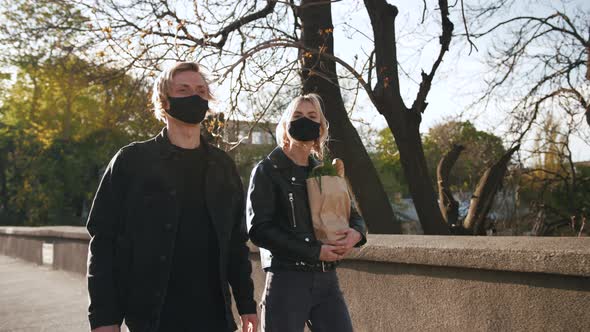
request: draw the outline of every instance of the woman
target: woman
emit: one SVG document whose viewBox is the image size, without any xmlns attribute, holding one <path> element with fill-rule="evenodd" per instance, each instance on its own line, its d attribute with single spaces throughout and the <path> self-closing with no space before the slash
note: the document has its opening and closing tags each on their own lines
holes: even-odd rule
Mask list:
<svg viewBox="0 0 590 332">
<path fill-rule="evenodd" d="M 261 320 L 262 332 L 302 332 L 306 321 L 313 331 L 352 331 L 350 316 L 338 284 L 335 268 L 340 260 L 349 253 L 354 246 L 360 246 L 366 242 L 366 227 L 363 220 L 353 208 L 351 212 L 350 227 L 342 232 L 343 240 L 323 244 L 315 239 L 307 195 L 306 182 L 309 173 L 323 158 L 323 151 L 328 135 L 328 124 L 321 108 L 321 100 L 318 95 L 308 94 L 294 99 L 283 114 L 277 127 L 276 134 L 278 146 L 253 169 L 248 193 L 247 218 L 250 238 L 260 249 L 262 267 L 267 272 L 265 289 L 261 303 Z"/>
</svg>

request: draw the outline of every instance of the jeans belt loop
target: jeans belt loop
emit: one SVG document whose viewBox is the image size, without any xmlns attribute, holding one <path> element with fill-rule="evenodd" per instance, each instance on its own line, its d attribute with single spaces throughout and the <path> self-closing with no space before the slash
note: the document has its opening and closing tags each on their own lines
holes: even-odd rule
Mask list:
<svg viewBox="0 0 590 332">
<path fill-rule="evenodd" d="M 326 272 L 324 263 L 322 260 L 321 264 L 322 262 L 322 271 L 325 272 Z"/>
</svg>

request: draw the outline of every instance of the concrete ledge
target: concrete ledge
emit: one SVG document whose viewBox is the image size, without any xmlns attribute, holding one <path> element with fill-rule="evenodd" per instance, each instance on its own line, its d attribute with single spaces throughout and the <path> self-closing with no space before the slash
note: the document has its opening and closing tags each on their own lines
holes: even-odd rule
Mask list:
<svg viewBox="0 0 590 332">
<path fill-rule="evenodd" d="M 452 236 L 394 235 L 370 235 L 366 246 L 356 251 L 351 255 L 350 259 L 379 262 L 398 263 L 505 271 L 545 273 L 578 276 L 590 276 L 590 238 L 554 237 L 496 237 Z"/>
<path fill-rule="evenodd" d="M 343 262 L 337 271 L 342 290 L 350 311 L 355 331 L 433 331 L 586 331 L 590 325 L 590 317 L 587 313 L 590 303 L 590 238 L 483 237 L 384 235 L 370 235 L 368 244 Z M 44 254 L 53 254 L 52 267 L 85 274 L 88 245 L 88 236 L 84 227 L 0 227 L 0 254 L 17 257 L 40 264 L 44 261 L 43 248 L 50 247 Z M 261 300 L 266 276 L 260 267 L 258 249 L 250 244 L 256 300 Z"/>
<path fill-rule="evenodd" d="M 90 238 L 85 228 L 84 227 L 70 226 L 59 226 L 37 227 L 13 227 L 9 226 L 7 227 L 0 227 L 0 235 L 26 236 L 29 237 L 45 237 L 67 239 L 89 240 Z"/>
<path fill-rule="evenodd" d="M 496 237 L 450 236 L 394 235 L 369 235 L 368 244 L 359 250 L 355 250 L 348 260 L 411 264 L 433 266 L 479 269 L 519 272 L 529 272 L 590 277 L 590 238 L 556 237 Z M 60 226 L 51 227 L 0 227 L 0 236 L 5 235 L 38 238 L 88 241 L 89 237 L 84 227 Z M 259 252 L 257 248 L 250 244 L 250 248 L 253 253 Z"/>
</svg>

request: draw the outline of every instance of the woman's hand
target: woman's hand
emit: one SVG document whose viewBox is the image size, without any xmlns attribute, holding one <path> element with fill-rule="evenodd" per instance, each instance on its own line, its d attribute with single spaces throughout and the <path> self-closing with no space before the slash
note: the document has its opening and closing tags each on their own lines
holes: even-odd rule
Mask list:
<svg viewBox="0 0 590 332">
<path fill-rule="evenodd" d="M 347 256 L 351 252 L 354 247 L 362 238 L 361 233 L 352 228 L 347 228 L 347 229 L 336 232 L 337 235 L 345 236 L 343 239 L 335 241 L 325 242 L 331 245 L 343 248 L 334 252 L 343 257 Z"/>
<path fill-rule="evenodd" d="M 319 259 L 321 260 L 319 261 L 329 262 L 341 260 L 344 257 L 340 254 L 338 254 L 338 252 L 344 250 L 344 247 L 340 246 L 336 246 L 327 244 L 323 244 L 321 247 L 320 255 Z"/>
</svg>

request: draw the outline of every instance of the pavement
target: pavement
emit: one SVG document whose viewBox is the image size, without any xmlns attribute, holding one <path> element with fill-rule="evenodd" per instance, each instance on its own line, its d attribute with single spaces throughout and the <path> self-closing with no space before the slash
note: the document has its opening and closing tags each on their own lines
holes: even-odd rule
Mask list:
<svg viewBox="0 0 590 332">
<path fill-rule="evenodd" d="M 48 266 L 42 266 L 14 258 L 0 255 L 0 332 L 49 332 L 90 331 L 87 316 L 88 297 L 85 277 L 79 274 L 55 270 Z"/>
</svg>

